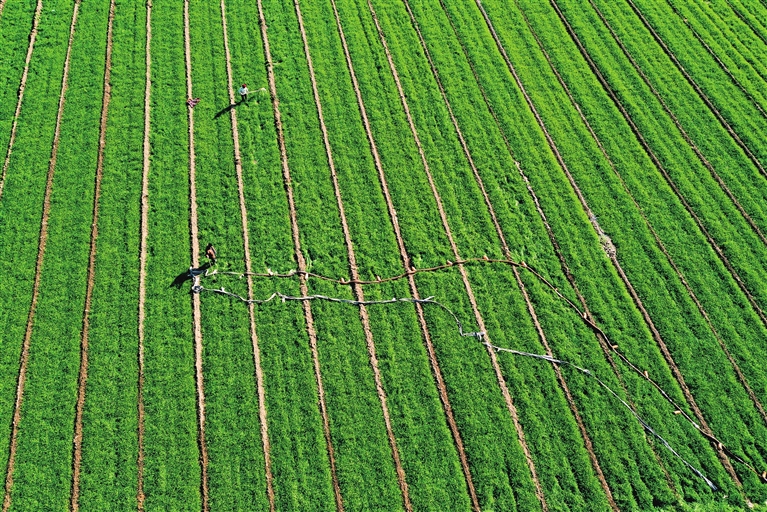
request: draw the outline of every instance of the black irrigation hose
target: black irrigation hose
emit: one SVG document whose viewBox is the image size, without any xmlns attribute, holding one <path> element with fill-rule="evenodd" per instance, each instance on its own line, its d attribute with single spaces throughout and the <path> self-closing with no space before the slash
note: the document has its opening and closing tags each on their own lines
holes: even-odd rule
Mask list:
<svg viewBox="0 0 767 512">
<path fill-rule="evenodd" d="M 201 283 L 202 279 L 219 275 L 227 275 L 242 278 L 246 276 L 269 278 L 290 278 L 298 276 L 311 277 L 344 285 L 357 284 L 378 284 L 394 281 L 418 273 L 441 271 L 459 265 L 482 263 L 501 263 L 525 269 L 531 273 L 557 296 L 568 304 L 589 327 L 609 341 L 606 333 L 571 300 L 566 297 L 548 280 L 524 262 L 483 258 L 473 258 L 462 261 L 448 262 L 444 265 L 421 269 L 412 268 L 410 272 L 374 281 L 351 281 L 324 276 L 305 271 L 290 270 L 284 273 L 275 273 L 270 270 L 266 273 L 242 273 L 189 267 L 189 275 L 193 281 L 191 291 L 196 294 L 205 292 L 228 296 L 246 304 L 262 305 L 278 299 L 282 302 L 319 300 L 352 305 L 377 305 L 397 303 L 415 303 L 436 305 L 453 317 L 461 337 L 474 337 L 485 346 L 496 351 L 544 360 L 554 364 L 570 367 L 594 379 L 627 408 L 645 430 L 655 437 L 677 458 L 705 482 L 714 491 L 719 490 L 702 472 L 693 466 L 677 452 L 645 421 L 634 408 L 589 370 L 567 361 L 556 359 L 548 355 L 528 353 L 493 345 L 486 341 L 484 332 L 465 331 L 463 324 L 459 318 L 450 308 L 431 297 L 420 299 L 404 297 L 380 300 L 360 301 L 320 295 L 293 296 L 275 292 L 265 299 L 249 299 L 232 292 L 225 290 L 223 286 L 219 289 L 205 288 Z M 698 423 L 686 413 L 660 385 L 649 377 L 648 372 L 643 371 L 617 350 L 617 345 L 610 343 L 611 348 L 627 366 L 651 384 L 675 410 L 674 415 L 680 415 L 711 442 L 730 457 L 759 476 L 763 482 L 767 483 L 767 471 L 760 474 L 752 465 L 726 447 L 718 438 L 703 431 Z"/>
</svg>

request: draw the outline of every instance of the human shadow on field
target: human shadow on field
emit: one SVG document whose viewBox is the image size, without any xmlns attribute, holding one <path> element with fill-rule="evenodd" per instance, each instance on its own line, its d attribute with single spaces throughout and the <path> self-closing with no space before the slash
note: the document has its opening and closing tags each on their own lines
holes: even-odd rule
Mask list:
<svg viewBox="0 0 767 512">
<path fill-rule="evenodd" d="M 182 285 L 186 282 L 190 280 L 195 276 L 201 274 L 211 267 L 211 262 L 208 262 L 197 268 L 190 267 L 188 270 L 183 272 L 176 276 L 169 287 L 174 287 L 180 289 Z"/>
<path fill-rule="evenodd" d="M 222 109 L 214 115 L 214 119 L 217 119 L 223 115 L 229 112 L 244 102 L 241 101 L 240 102 L 231 104 L 226 107 Z"/>
</svg>

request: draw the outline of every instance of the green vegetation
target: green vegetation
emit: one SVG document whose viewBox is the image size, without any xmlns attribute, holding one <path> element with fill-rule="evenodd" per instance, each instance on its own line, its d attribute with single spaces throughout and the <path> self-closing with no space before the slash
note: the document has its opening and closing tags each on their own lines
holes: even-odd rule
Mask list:
<svg viewBox="0 0 767 512">
<path fill-rule="evenodd" d="M 766 326 L 757 308 L 767 310 L 767 245 L 759 236 L 767 230 L 766 161 L 767 3 L 719 0 L 696 5 L 673 0 L 574 1 L 327 0 L 295 2 L 232 0 L 223 3 L 188 0 L 191 76 L 185 70 L 184 1 L 116 0 L 111 77 L 90 331 L 78 505 L 84 510 L 151 510 L 207 510 L 249 510 L 336 510 L 335 485 L 346 510 L 498 510 L 633 510 L 734 510 L 766 502 L 767 491 L 759 476 L 767 466 Z M 109 0 L 82 1 L 73 42 L 48 218 L 42 215 L 73 2 L 46 0 L 0 206 L 0 258 L 7 263 L 0 288 L 0 417 L 8 428 L 0 444 L 0 460 L 13 462 L 12 509 L 67 509 L 73 492 L 75 415 L 104 78 Z M 412 302 L 367 306 L 382 389 L 377 388 L 360 308 L 338 302 L 278 300 L 253 307 L 259 369 L 247 305 L 212 290 L 247 296 L 246 249 L 255 273 L 286 273 L 298 269 L 288 191 L 294 195 L 297 235 L 308 271 L 333 279 L 307 278 L 308 293 L 353 300 L 350 260 L 353 249 L 360 279 L 372 281 L 461 259 L 523 260 L 556 290 L 525 270 L 495 261 L 450 268 L 362 286 L 366 301 L 430 296 L 454 312 L 466 333 L 486 329 L 485 337 L 460 336 L 453 317 L 438 306 L 423 305 L 424 327 Z M 0 148 L 7 149 L 36 2 L 9 0 L 0 15 Z M 143 477 L 139 470 L 139 290 L 147 9 L 152 15 L 144 362 Z M 205 422 L 199 422 L 190 269 L 193 243 L 216 245 L 220 274 L 201 278 L 200 316 Z M 29 321 L 31 340 L 15 457 L 9 456 L 22 346 Z M 301 294 L 300 280 L 253 277 L 253 299 Z M 587 369 L 616 394 L 571 367 L 491 349 L 480 342 L 553 357 Z M 285 183 L 268 72 L 274 73 L 290 177 Z M 190 154 L 195 153 L 196 226 L 191 226 Z M 571 305 L 586 309 L 609 339 L 601 340 Z M 234 143 L 239 143 L 245 203 L 240 203 Z M 721 450 L 685 419 L 688 414 L 723 443 Z M 228 97 L 243 82 L 252 91 L 246 104 Z M 313 359 L 306 307 L 311 309 L 319 360 Z M 47 229 L 40 275 L 35 275 L 42 223 Z M 318 376 L 322 380 L 330 444 L 325 436 Z M 241 206 L 246 210 L 250 247 L 245 248 Z M 719 488 L 713 491 L 689 467 L 698 468 Z M 199 105 L 187 107 L 187 78 Z M 396 455 L 383 419 L 385 398 Z M 30 309 L 36 277 L 41 282 L 35 310 Z M 345 240 L 339 198 L 350 230 Z M 259 402 L 258 370 L 263 376 L 263 403 Z M 634 411 L 662 440 L 643 428 Z M 327 130 L 326 148 L 318 104 Z"/>
</svg>

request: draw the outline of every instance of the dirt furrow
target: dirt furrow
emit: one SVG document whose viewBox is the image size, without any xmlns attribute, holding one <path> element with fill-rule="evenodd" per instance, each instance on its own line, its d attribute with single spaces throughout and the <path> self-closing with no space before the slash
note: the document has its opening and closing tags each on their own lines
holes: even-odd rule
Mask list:
<svg viewBox="0 0 767 512">
<path fill-rule="evenodd" d="M 254 366 L 259 406 L 259 419 L 263 450 L 265 459 L 265 468 L 268 500 L 271 512 L 275 511 L 275 499 L 273 487 L 273 476 L 271 466 L 271 454 L 265 400 L 265 390 L 260 351 L 255 321 L 255 307 L 253 303 L 248 303 L 251 342 L 254 356 Z M 250 274 L 252 270 L 247 211 L 244 192 L 243 174 L 236 109 L 232 108 L 230 114 L 233 138 L 234 158 L 237 179 L 243 238 L 246 272 Z M 225 2 L 221 0 L 222 25 L 226 62 L 229 101 L 232 106 L 235 102 L 230 54 Z M 248 274 L 247 279 L 248 299 L 253 300 L 253 286 L 252 277 Z"/>
<path fill-rule="evenodd" d="M 20 359 L 20 366 L 17 385 L 17 390 L 12 423 L 9 456 L 7 465 L 3 506 L 3 512 L 7 512 L 11 505 L 11 493 L 13 486 L 13 475 L 18 439 L 18 432 L 21 419 L 21 411 L 30 347 L 39 292 L 41 275 L 47 237 L 53 181 L 56 165 L 66 93 L 68 86 L 68 81 L 72 44 L 81 0 L 75 0 L 64 67 L 52 148 L 47 176 L 42 215 L 32 297 Z"/>
<path fill-rule="evenodd" d="M 201 322 L 200 299 L 199 294 L 192 293 L 195 371 L 198 424 L 198 441 L 200 453 L 202 505 L 203 512 L 209 512 L 208 453 L 205 438 L 205 402 L 202 359 L 203 355 L 203 340 Z M 194 120 L 193 107 L 188 106 L 189 167 L 190 203 L 190 223 L 192 266 L 198 269 L 200 252 L 199 241 L 196 190 L 196 175 L 194 133 Z M 191 54 L 189 20 L 189 0 L 185 0 L 183 13 L 184 25 L 186 80 L 186 92 L 188 98 L 193 98 Z"/>
<path fill-rule="evenodd" d="M 643 14 L 632 0 L 626 0 L 632 9 L 637 15 L 650 33 L 666 54 L 673 62 L 699 96 L 718 120 L 722 126 L 736 143 L 747 155 L 763 176 L 767 177 L 767 172 L 760 161 L 750 149 L 742 140 L 705 93 L 684 67 L 673 52 L 652 26 Z M 596 7 L 591 0 L 589 0 L 596 10 L 600 17 L 604 19 L 601 13 Z M 614 36 L 621 46 L 623 46 L 616 36 Z"/>
<path fill-rule="evenodd" d="M 352 279 L 359 280 L 359 273 L 353 244 L 347 220 L 334 160 L 321 104 L 308 41 L 298 0 L 294 0 L 294 4 L 302 38 L 311 81 L 314 99 L 317 110 L 325 148 L 331 174 L 335 197 L 337 201 Z M 409 495 L 406 477 L 393 431 L 385 393 L 379 368 L 372 331 L 370 325 L 369 315 L 365 305 L 360 305 L 359 310 L 377 393 L 381 404 L 386 430 L 394 461 L 399 485 L 401 490 L 404 508 L 409 511 L 413 510 Z M 356 299 L 361 302 L 365 300 L 362 286 L 354 283 L 353 288 Z"/>
<path fill-rule="evenodd" d="M 397 215 L 389 191 L 381 160 L 374 140 L 347 44 L 334 0 L 331 0 L 338 29 L 342 42 L 348 66 L 376 166 L 389 211 L 404 258 L 409 262 L 405 249 L 403 238 L 397 220 Z M 381 43 L 385 51 L 391 72 L 394 78 L 403 107 L 433 194 L 435 198 L 442 221 L 456 260 L 460 258 L 448 224 L 441 199 L 438 194 L 416 130 L 410 112 L 400 81 L 384 36 L 372 4 L 368 0 L 368 6 L 378 31 Z M 495 352 L 488 347 L 488 352 L 503 396 L 513 422 L 535 486 L 537 495 L 544 510 L 547 510 L 546 502 L 524 434 L 519 420 L 517 411 L 499 366 Z M 459 265 L 461 275 L 480 330 L 486 332 L 484 322 L 479 312 L 465 269 Z M 474 506 L 478 507 L 477 497 L 472 496 Z"/>
<path fill-rule="evenodd" d="M 284 184 L 288 201 L 292 235 L 299 271 L 304 272 L 300 278 L 300 290 L 302 295 L 308 295 L 308 288 L 306 280 L 306 262 L 300 244 L 297 217 L 287 156 L 284 133 L 279 106 L 279 100 L 277 95 L 275 78 L 265 19 L 261 0 L 257 0 L 262 39 L 264 50 L 275 124 L 278 140 Z M 330 433 L 330 428 L 324 389 L 319 361 L 317 338 L 310 301 L 302 301 L 307 326 L 314 367 L 316 381 L 318 386 L 318 397 L 323 423 L 324 434 L 328 452 L 334 493 L 338 512 L 342 512 L 344 508 L 336 468 L 335 456 Z"/>
<path fill-rule="evenodd" d="M 139 301 L 138 308 L 138 363 L 137 438 L 138 449 L 137 460 L 137 503 L 139 512 L 143 512 L 145 499 L 144 486 L 144 418 L 145 414 L 143 393 L 144 385 L 144 354 L 145 332 L 144 324 L 145 316 L 147 247 L 148 229 L 150 157 L 151 152 L 150 139 L 150 109 L 151 85 L 151 0 L 146 3 L 145 91 L 144 102 L 144 127 L 142 181 L 140 233 Z"/>
<path fill-rule="evenodd" d="M 742 206 L 726 184 L 703 154 L 683 127 L 681 123 L 657 90 L 654 87 L 647 76 L 628 50 L 612 27 L 592 0 L 589 1 L 593 8 L 622 50 L 624 54 L 642 78 L 645 83 L 662 106 L 664 110 L 670 117 L 685 140 L 701 162 L 709 171 L 712 176 L 763 243 L 767 246 L 767 239 L 760 229 Z"/>
<path fill-rule="evenodd" d="M 571 103 L 578 112 L 581 119 L 620 183 L 642 218 L 645 225 L 652 235 L 656 243 L 696 306 L 714 335 L 733 368 L 738 378 L 765 422 L 767 423 L 767 413 L 747 381 L 743 373 L 710 319 L 708 313 L 692 289 L 684 275 L 675 262 L 657 233 L 651 224 L 644 211 L 631 192 L 592 126 L 585 116 L 566 83 L 557 70 L 525 14 L 522 13 L 531 32 L 537 42 L 551 69 L 557 77 L 560 84 L 565 91 Z"/>
<path fill-rule="evenodd" d="M 29 43 L 22 75 L 18 92 L 18 98 L 13 120 L 11 134 L 8 145 L 5 158 L 0 176 L 0 199 L 2 198 L 6 176 L 17 131 L 17 125 L 21 110 L 31 60 L 38 31 L 38 26 L 43 5 L 42 0 L 38 0 L 33 20 L 33 23 L 29 38 Z M 0 15 L 3 9 L 0 5 Z"/>
<path fill-rule="evenodd" d="M 94 186 L 94 196 L 86 291 L 81 335 L 80 362 L 73 447 L 73 466 L 72 487 L 70 501 L 70 511 L 75 512 L 79 511 L 80 478 L 82 458 L 83 413 L 86 396 L 86 389 L 88 374 L 88 351 L 90 320 L 90 313 L 95 277 L 95 269 L 98 233 L 98 216 L 104 160 L 104 150 L 106 142 L 106 133 L 109 103 L 111 98 L 111 85 L 110 81 L 112 56 L 112 42 L 115 1 L 111 0 L 108 21 L 103 95 L 96 174 Z"/>
<path fill-rule="evenodd" d="M 618 99 L 614 92 L 601 73 L 570 25 L 567 21 L 555 0 L 549 0 L 571 37 L 606 91 L 629 124 L 632 130 L 656 166 L 667 179 L 687 210 L 696 221 L 703 232 L 714 247 L 718 248 L 680 193 L 670 180 L 665 169 L 646 141 L 633 120 Z M 702 428 L 702 432 L 708 436 L 714 437 L 712 432 L 701 412 L 671 354 L 634 289 L 616 258 L 612 256 L 613 263 L 644 319 L 683 393 L 687 402 L 692 409 Z M 741 487 L 740 481 L 731 463 L 722 450 L 716 450 L 721 462 L 736 484 Z M 556 151 L 557 158 L 561 160 L 561 155 Z M 728 269 L 732 268 L 727 261 Z M 722 256 L 721 251 L 716 251 Z"/>
</svg>

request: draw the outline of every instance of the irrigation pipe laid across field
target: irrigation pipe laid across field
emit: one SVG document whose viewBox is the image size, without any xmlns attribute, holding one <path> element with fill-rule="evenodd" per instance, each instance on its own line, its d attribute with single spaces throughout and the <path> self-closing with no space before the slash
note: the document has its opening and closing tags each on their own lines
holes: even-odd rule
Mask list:
<svg viewBox="0 0 767 512">
<path fill-rule="evenodd" d="M 294 301 L 305 303 L 316 300 L 352 305 L 361 307 L 365 306 L 406 303 L 437 306 L 454 319 L 460 337 L 474 337 L 488 349 L 496 353 L 505 353 L 547 361 L 557 367 L 562 366 L 569 367 L 593 379 L 629 410 L 644 429 L 659 440 L 679 460 L 710 487 L 712 491 L 717 491 L 716 485 L 682 456 L 655 430 L 641 417 L 634 407 L 622 398 L 611 388 L 591 371 L 570 362 L 558 359 L 548 354 L 535 354 L 498 346 L 490 343 L 484 331 L 467 331 L 460 319 L 449 307 L 430 296 L 420 299 L 409 297 L 394 297 L 390 299 L 361 301 L 320 295 L 309 295 L 293 296 L 275 292 L 265 299 L 251 299 L 227 290 L 223 287 L 217 289 L 207 288 L 201 284 L 203 279 L 219 275 L 235 276 L 240 278 L 247 277 L 244 273 L 210 271 L 198 272 L 194 269 L 189 270 L 193 278 L 192 291 L 195 295 L 206 293 L 224 295 L 249 305 L 262 305 L 277 301 L 283 302 Z M 305 277 L 306 273 L 292 271 L 281 274 L 270 273 L 262 274 L 248 274 L 249 277 L 274 277 L 278 278 Z M 740 458 L 730 452 L 719 443 L 733 458 L 755 472 L 757 471 Z M 683 417 L 689 420 L 695 428 L 712 440 L 711 436 L 705 434 L 699 425 L 682 412 Z M 323 279 L 346 285 L 351 284 L 347 281 L 323 277 Z M 367 282 L 367 284 L 377 284 L 385 280 Z M 650 381 L 648 376 L 640 373 L 646 380 Z M 451 267 L 455 265 L 448 265 L 439 269 Z M 665 398 L 669 400 L 668 395 L 663 393 Z M 529 268 L 525 264 L 522 268 Z"/>
</svg>

